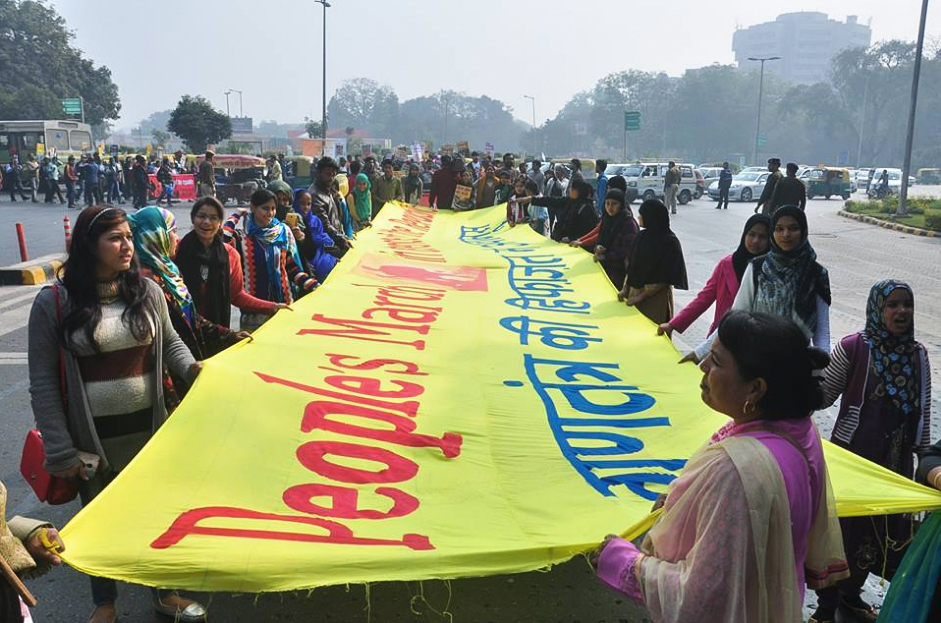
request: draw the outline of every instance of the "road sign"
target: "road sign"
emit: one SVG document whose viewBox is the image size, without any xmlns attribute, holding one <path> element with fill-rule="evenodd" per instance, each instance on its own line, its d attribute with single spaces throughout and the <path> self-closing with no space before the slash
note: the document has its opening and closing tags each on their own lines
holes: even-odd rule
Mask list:
<svg viewBox="0 0 941 623">
<path fill-rule="evenodd" d="M 767 138 L 765 135 L 761 134 L 758 137 L 757 143 L 759 147 L 765 147 L 767 144 Z"/>
<path fill-rule="evenodd" d="M 83 118 L 83 102 L 81 98 L 66 98 L 62 100 L 62 109 L 65 116 L 70 117 Z"/>
<path fill-rule="evenodd" d="M 640 130 L 640 125 L 641 113 L 638 111 L 625 111 L 624 117 L 625 127 L 625 131 L 636 131 Z"/>
</svg>

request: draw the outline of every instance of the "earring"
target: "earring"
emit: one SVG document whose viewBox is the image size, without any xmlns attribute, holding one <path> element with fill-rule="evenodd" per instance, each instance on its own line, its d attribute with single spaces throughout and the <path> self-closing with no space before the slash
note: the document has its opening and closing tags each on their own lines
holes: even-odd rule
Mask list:
<svg viewBox="0 0 941 623">
<path fill-rule="evenodd" d="M 746 400 L 743 406 L 742 410 L 743 414 L 747 415 L 752 413 L 755 409 L 755 405 L 750 401 Z"/>
</svg>

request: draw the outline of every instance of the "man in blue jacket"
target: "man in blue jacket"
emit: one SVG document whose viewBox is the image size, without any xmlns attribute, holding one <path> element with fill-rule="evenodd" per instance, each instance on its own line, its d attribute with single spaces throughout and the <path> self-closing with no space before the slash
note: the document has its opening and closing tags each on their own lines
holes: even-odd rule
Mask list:
<svg viewBox="0 0 941 623">
<path fill-rule="evenodd" d="M 608 179 L 605 173 L 608 165 L 606 160 L 600 159 L 596 161 L 597 184 L 595 194 L 596 212 L 600 218 L 604 209 L 605 197 L 607 190 Z"/>
<path fill-rule="evenodd" d="M 733 176 L 728 162 L 723 162 L 723 168 L 719 175 L 718 185 L 719 191 L 719 200 L 716 209 L 728 209 L 729 199 L 729 190 L 733 180 Z"/>
</svg>

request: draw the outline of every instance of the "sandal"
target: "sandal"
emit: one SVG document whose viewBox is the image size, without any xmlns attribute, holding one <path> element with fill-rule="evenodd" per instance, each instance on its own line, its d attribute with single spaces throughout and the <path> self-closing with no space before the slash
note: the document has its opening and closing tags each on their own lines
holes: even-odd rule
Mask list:
<svg viewBox="0 0 941 623">
<path fill-rule="evenodd" d="M 171 595 L 163 598 L 158 597 L 154 599 L 154 608 L 157 613 L 174 618 L 174 621 L 181 623 L 201 623 L 207 620 L 207 611 L 205 607 L 196 601 L 183 598 L 175 593 Z"/>
<path fill-rule="evenodd" d="M 862 623 L 875 623 L 878 618 L 878 614 L 872 606 L 865 603 L 861 598 L 857 597 L 850 600 L 844 597 L 840 600 L 840 606 L 851 613 L 856 620 Z"/>
<path fill-rule="evenodd" d="M 117 619 L 116 609 L 114 604 L 109 604 L 96 607 L 93 613 L 87 623 L 115 623 Z"/>
</svg>

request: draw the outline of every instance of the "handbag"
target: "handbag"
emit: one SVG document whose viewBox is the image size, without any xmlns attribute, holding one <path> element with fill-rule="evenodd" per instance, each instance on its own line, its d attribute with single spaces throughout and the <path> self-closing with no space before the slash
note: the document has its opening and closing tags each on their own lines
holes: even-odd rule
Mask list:
<svg viewBox="0 0 941 623">
<path fill-rule="evenodd" d="M 44 469 L 44 465 L 46 456 L 41 431 L 34 429 L 28 432 L 24 445 L 21 460 L 20 471 L 40 501 L 53 505 L 67 504 L 77 497 L 79 484 L 77 479 L 65 479 L 54 476 Z M 61 393 L 63 412 L 67 418 L 68 410 L 64 353 L 61 344 L 58 349 Z M 57 320 L 61 326 L 62 315 L 59 285 L 52 286 L 55 299 Z"/>
</svg>

